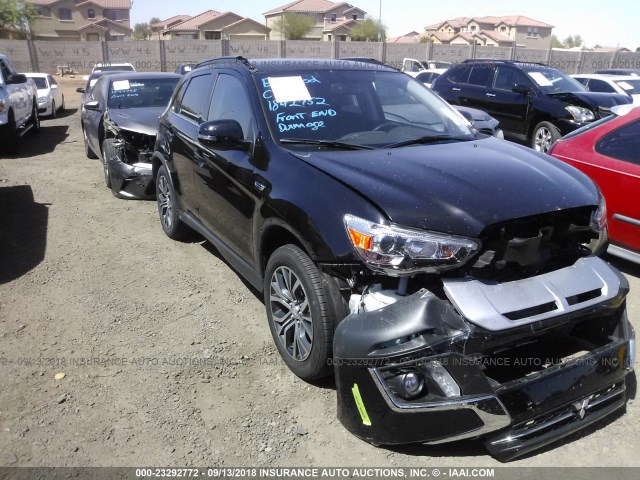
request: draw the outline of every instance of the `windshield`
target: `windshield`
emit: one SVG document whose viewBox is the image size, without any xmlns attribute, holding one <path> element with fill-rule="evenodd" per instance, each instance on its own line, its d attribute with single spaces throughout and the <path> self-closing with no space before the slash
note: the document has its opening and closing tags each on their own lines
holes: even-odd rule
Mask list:
<svg viewBox="0 0 640 480">
<path fill-rule="evenodd" d="M 154 107 L 163 107 L 168 105 L 170 99 L 179 78 L 161 78 L 143 79 L 119 80 L 113 80 L 109 87 L 108 104 L 109 108 L 131 108 Z"/>
<path fill-rule="evenodd" d="M 558 70 L 548 68 L 550 69 L 537 69 L 525 70 L 529 76 L 538 86 L 543 93 L 548 94 L 557 94 L 573 92 L 584 92 L 588 91 L 584 85 L 583 85 L 575 79 Z"/>
<path fill-rule="evenodd" d="M 308 140 L 325 143 L 327 147 L 339 148 L 340 143 L 380 148 L 430 137 L 437 141 L 457 140 L 471 140 L 475 137 L 468 122 L 440 98 L 410 76 L 397 72 L 370 70 L 325 70 L 298 72 L 278 72 L 257 77 L 258 87 L 273 137 L 290 147 L 296 143 L 291 140 Z"/>
<path fill-rule="evenodd" d="M 31 77 L 34 82 L 35 82 L 37 89 L 45 89 L 49 88 L 46 79 L 43 77 Z"/>
<path fill-rule="evenodd" d="M 614 81 L 618 86 L 624 90 L 626 94 L 631 95 L 640 94 L 640 78 L 637 79 L 617 80 Z"/>
</svg>

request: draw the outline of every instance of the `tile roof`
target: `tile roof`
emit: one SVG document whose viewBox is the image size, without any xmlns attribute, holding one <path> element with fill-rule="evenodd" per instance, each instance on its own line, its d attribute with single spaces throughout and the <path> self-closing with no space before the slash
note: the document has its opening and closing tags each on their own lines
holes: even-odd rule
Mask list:
<svg viewBox="0 0 640 480">
<path fill-rule="evenodd" d="M 191 18 L 191 15 L 176 15 L 165 20 L 152 24 L 151 28 L 161 29 L 167 26 L 177 23 L 181 23 Z"/>
<path fill-rule="evenodd" d="M 185 21 L 177 24 L 161 32 L 164 33 L 175 31 L 193 31 L 197 30 L 202 26 L 214 20 L 227 16 L 232 16 L 237 18 L 231 23 L 234 23 L 244 18 L 232 12 L 226 12 L 222 13 L 212 10 L 208 10 Z"/>
<path fill-rule="evenodd" d="M 490 24 L 496 26 L 503 23 L 509 26 L 527 26 L 549 28 L 553 28 L 552 25 L 524 16 L 513 15 L 511 16 L 493 16 L 475 17 L 471 18 L 467 17 L 459 17 L 443 21 L 439 23 L 427 26 L 424 30 L 438 30 L 443 24 L 448 24 L 455 28 L 460 28 L 465 26 L 472 21 L 479 23 Z"/>
<path fill-rule="evenodd" d="M 338 7 L 344 6 L 350 9 L 354 6 L 344 2 L 337 3 L 326 0 L 299 0 L 281 6 L 266 12 L 262 15 L 267 15 L 284 12 L 315 13 L 324 13 L 328 11 L 333 10 Z"/>
<path fill-rule="evenodd" d="M 345 27 L 349 30 L 350 30 L 352 25 L 350 24 L 354 24 L 358 21 L 350 19 L 346 19 L 348 20 L 344 20 L 338 21 L 334 23 L 329 23 L 329 25 L 323 29 L 323 32 L 329 32 L 334 31 L 340 28 L 341 27 Z"/>
<path fill-rule="evenodd" d="M 260 27 L 263 31 L 267 32 L 271 31 L 271 28 L 250 18 L 242 18 L 242 19 L 230 24 L 229 24 L 224 27 L 228 29 L 230 28 L 238 25 L 244 23 L 249 22 L 254 24 Z"/>
<path fill-rule="evenodd" d="M 132 9 L 132 0 L 88 0 L 82 2 L 76 3 L 75 7 L 91 3 L 106 9 Z M 57 3 L 63 0 L 26 0 L 26 2 L 35 5 L 49 6 Z"/>
</svg>

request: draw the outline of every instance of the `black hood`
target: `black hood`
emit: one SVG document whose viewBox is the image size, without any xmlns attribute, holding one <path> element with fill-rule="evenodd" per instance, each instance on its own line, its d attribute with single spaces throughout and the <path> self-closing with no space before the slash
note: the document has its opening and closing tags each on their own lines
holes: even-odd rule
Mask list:
<svg viewBox="0 0 640 480">
<path fill-rule="evenodd" d="M 595 107 L 602 107 L 609 110 L 612 106 L 631 103 L 632 99 L 625 95 L 613 93 L 590 92 L 586 91 L 584 92 L 569 92 L 557 94 L 551 94 L 552 97 L 564 100 L 566 102 L 574 105 L 594 108 Z"/>
<path fill-rule="evenodd" d="M 486 226 L 504 221 L 557 210 L 598 204 L 597 190 L 592 181 L 580 172 L 564 163 L 521 146 L 489 137 L 474 141 L 413 146 L 367 151 L 347 151 L 296 152 L 292 154 L 353 188 L 379 208 L 392 221 L 402 225 L 447 233 L 477 237 Z"/>
<path fill-rule="evenodd" d="M 145 107 L 143 108 L 111 109 L 108 112 L 110 120 L 118 127 L 126 130 L 145 134 L 151 136 L 157 136 L 159 118 L 167 107 Z"/>
</svg>

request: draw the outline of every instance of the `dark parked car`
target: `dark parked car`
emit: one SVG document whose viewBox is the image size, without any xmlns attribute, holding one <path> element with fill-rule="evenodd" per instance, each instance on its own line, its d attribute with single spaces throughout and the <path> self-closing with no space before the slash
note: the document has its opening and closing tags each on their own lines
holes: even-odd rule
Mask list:
<svg viewBox="0 0 640 480">
<path fill-rule="evenodd" d="M 499 121 L 506 138 L 527 142 L 532 148 L 545 153 L 558 138 L 586 124 L 609 114 L 611 106 L 632 102 L 627 95 L 589 92 L 584 86 L 561 71 L 539 64 L 494 60 L 466 60 L 460 64 L 453 66 L 436 79 L 431 88 L 450 103 L 481 109 Z"/>
<path fill-rule="evenodd" d="M 190 227 L 207 238 L 247 282 L 263 293 L 271 333 L 280 355 L 295 374 L 308 380 L 335 372 L 339 420 L 353 433 L 373 444 L 430 443 L 480 437 L 494 455 L 507 460 L 563 437 L 625 406 L 625 384 L 633 365 L 632 329 L 626 315 L 627 280 L 596 255 L 607 246 L 605 204 L 592 180 L 570 166 L 522 146 L 476 133 L 449 104 L 411 77 L 386 66 L 329 60 L 264 59 L 251 62 L 240 57 L 207 61 L 185 76 L 160 121 L 153 162 L 160 222 L 167 236 L 178 239 Z"/>
<path fill-rule="evenodd" d="M 600 188 L 607 202 L 607 214 L 610 239 L 609 253 L 640 263 L 640 107 L 620 106 L 613 108 L 614 114 L 590 125 L 563 138 L 552 147 L 549 154 L 574 166 L 592 178 Z"/>
<path fill-rule="evenodd" d="M 105 184 L 118 198 L 153 198 L 155 194 L 151 168 L 151 159 L 157 131 L 158 118 L 167 107 L 176 85 L 181 77 L 173 73 L 147 73 L 123 72 L 101 76 L 83 100 L 81 115 L 81 123 L 87 156 L 93 158 L 101 157 L 103 165 Z"/>
</svg>

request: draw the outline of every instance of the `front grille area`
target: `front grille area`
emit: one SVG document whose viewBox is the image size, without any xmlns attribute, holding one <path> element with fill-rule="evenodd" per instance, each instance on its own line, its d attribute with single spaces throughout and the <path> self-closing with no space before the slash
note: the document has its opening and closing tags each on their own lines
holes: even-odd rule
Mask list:
<svg viewBox="0 0 640 480">
<path fill-rule="evenodd" d="M 593 207 L 572 208 L 519 219 L 487 227 L 480 237 L 482 249 L 468 273 L 475 278 L 505 281 L 533 276 L 573 264 L 577 259 L 590 253 L 584 246 L 594 238 L 590 223 Z"/>
<path fill-rule="evenodd" d="M 623 399 L 625 394 L 625 387 L 624 382 L 618 382 L 579 399 L 576 401 L 513 426 L 503 438 L 490 442 L 494 445 L 518 440 L 524 442 L 532 440 L 536 437 L 551 433 L 556 430 L 571 423 L 585 419 L 604 410 Z"/>
</svg>

